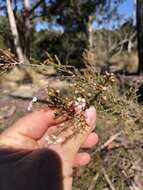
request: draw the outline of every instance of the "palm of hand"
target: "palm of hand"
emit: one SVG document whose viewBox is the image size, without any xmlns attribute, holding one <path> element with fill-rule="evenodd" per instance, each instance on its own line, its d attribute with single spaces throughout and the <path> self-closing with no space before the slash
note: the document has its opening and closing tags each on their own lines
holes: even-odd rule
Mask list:
<svg viewBox="0 0 143 190">
<path fill-rule="evenodd" d="M 90 159 L 89 154 L 85 153 L 78 153 L 78 151 L 81 146 L 86 147 L 90 147 L 96 144 L 98 139 L 96 134 L 90 132 L 94 129 L 96 120 L 95 110 L 92 106 L 91 108 L 85 111 L 85 115 L 86 121 L 88 125 L 84 132 L 82 134 L 78 134 L 75 138 L 70 139 L 67 143 L 61 144 L 54 144 L 48 145 L 48 144 L 45 139 L 46 136 L 51 134 L 58 129 L 59 125 L 63 124 L 67 117 L 63 116 L 58 118 L 55 118 L 55 110 L 48 109 L 46 110 L 42 110 L 34 112 L 20 119 L 11 127 L 3 132 L 0 136 L 0 142 L 2 146 L 15 148 L 20 149 L 33 150 L 41 148 L 47 148 L 51 150 L 52 150 L 58 154 L 61 160 L 63 169 L 63 175 L 68 175 L 72 172 L 72 168 L 73 166 L 77 166 L 84 165 L 88 163 Z M 71 129 L 69 128 L 66 132 L 61 134 L 61 137 L 64 138 L 66 134 L 70 134 L 71 133 Z"/>
</svg>

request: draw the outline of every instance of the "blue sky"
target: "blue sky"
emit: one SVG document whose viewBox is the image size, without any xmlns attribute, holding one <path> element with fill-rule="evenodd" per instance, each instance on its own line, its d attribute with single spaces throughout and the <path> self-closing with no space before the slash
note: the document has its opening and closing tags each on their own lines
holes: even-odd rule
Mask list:
<svg viewBox="0 0 143 190">
<path fill-rule="evenodd" d="M 98 28 L 99 29 L 104 27 L 110 29 L 114 27 L 118 27 L 117 26 L 122 24 L 124 21 L 125 20 L 130 17 L 134 18 L 134 24 L 136 19 L 135 16 L 136 18 L 135 13 L 134 9 L 135 10 L 134 0 L 125 0 L 124 3 L 120 4 L 118 8 L 118 12 L 122 15 L 124 19 L 119 20 L 121 21 L 114 20 L 116 21 L 111 20 L 110 22 L 104 24 L 104 26 L 100 24 L 101 25 L 97 25 L 97 24 L 95 21 L 93 24 L 93 28 L 96 29 Z"/>
<path fill-rule="evenodd" d="M 133 16 L 135 21 L 135 15 L 132 14 L 134 14 L 134 0 L 125 0 L 124 3 L 121 4 L 118 9 L 119 13 L 123 15 L 125 19 L 129 17 L 132 17 Z M 44 24 L 38 23 L 36 29 L 37 27 L 37 30 L 48 28 L 48 24 L 46 23 L 42 23 Z M 113 25 L 117 26 L 117 23 L 113 22 L 112 22 L 108 24 L 104 27 L 112 28 Z M 62 31 L 62 27 L 57 26 L 53 26 L 53 29 L 60 31 Z M 96 23 L 93 23 L 93 25 L 94 29 L 98 28 Z"/>
<path fill-rule="evenodd" d="M 121 6 L 120 4 L 119 11 L 120 12 L 125 15 L 128 16 L 132 16 L 134 8 L 134 0 L 126 0 Z"/>
<path fill-rule="evenodd" d="M 133 16 L 135 17 L 136 16 L 132 14 L 134 14 L 134 0 L 125 0 L 125 1 L 124 3 L 120 5 L 118 9 L 119 13 L 123 14 L 125 18 L 127 18 Z M 42 29 L 49 28 L 48 24 L 46 22 L 40 23 L 42 22 L 38 23 L 36 29 L 38 30 Z M 118 23 L 116 23 L 112 21 L 112 22 L 106 25 L 109 29 L 110 27 L 111 29 L 112 25 L 116 25 Z M 62 31 L 62 27 L 57 26 L 53 26 L 53 29 L 60 31 Z M 97 26 L 95 22 L 93 25 L 96 30 Z M 1 15 L 2 15 L 2 11 L 0 14 Z M 20 4 L 19 7 L 21 6 Z M 48 3 L 48 0 L 47 1 Z M 134 19 L 135 21 L 135 18 Z"/>
</svg>

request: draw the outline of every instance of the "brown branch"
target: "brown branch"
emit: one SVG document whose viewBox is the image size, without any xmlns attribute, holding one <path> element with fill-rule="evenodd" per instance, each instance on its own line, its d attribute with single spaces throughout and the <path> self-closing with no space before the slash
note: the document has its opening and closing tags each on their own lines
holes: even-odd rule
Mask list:
<svg viewBox="0 0 143 190">
<path fill-rule="evenodd" d="M 95 189 L 95 186 L 97 181 L 99 177 L 99 173 L 97 173 L 92 179 L 91 183 L 88 189 L 86 190 L 91 190 Z"/>
<path fill-rule="evenodd" d="M 34 12 L 37 7 L 38 9 L 38 5 L 39 7 L 40 5 L 43 1 L 44 0 L 39 0 L 31 9 L 31 11 L 30 9 L 28 14 L 30 15 Z"/>
<path fill-rule="evenodd" d="M 111 190 L 116 190 L 116 189 L 109 178 L 106 172 L 105 168 L 102 168 L 102 172 L 105 178 L 105 179 L 107 182 Z"/>
<path fill-rule="evenodd" d="M 117 137 L 122 133 L 120 132 L 116 133 L 116 134 L 111 136 L 101 147 L 101 150 L 105 149 L 107 147 L 109 147 L 107 146 L 113 142 L 113 141 L 117 139 Z"/>
</svg>

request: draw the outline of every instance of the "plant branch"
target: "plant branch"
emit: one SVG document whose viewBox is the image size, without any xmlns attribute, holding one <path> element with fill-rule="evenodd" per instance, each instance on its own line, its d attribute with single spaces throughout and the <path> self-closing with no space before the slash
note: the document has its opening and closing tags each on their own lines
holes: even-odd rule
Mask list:
<svg viewBox="0 0 143 190">
<path fill-rule="evenodd" d="M 105 179 L 107 182 L 111 190 L 116 190 L 116 189 L 109 178 L 109 176 L 108 176 L 106 171 L 105 168 L 102 168 L 102 172 L 105 178 Z"/>
</svg>

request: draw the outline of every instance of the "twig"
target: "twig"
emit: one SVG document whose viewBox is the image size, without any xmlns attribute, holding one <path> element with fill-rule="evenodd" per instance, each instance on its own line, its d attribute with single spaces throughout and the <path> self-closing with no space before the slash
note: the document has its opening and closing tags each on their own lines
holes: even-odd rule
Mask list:
<svg viewBox="0 0 143 190">
<path fill-rule="evenodd" d="M 28 14 L 28 16 L 32 14 L 35 10 L 36 9 L 37 9 L 39 5 L 44 1 L 42 0 L 41 0 L 37 2 L 31 9 Z"/>
<path fill-rule="evenodd" d="M 100 150 L 103 150 L 104 149 L 111 143 L 116 139 L 117 139 L 117 137 L 122 133 L 120 132 L 116 133 L 115 135 L 113 135 L 102 145 Z"/>
<path fill-rule="evenodd" d="M 102 168 L 102 172 L 105 178 L 105 179 L 107 182 L 111 190 L 116 190 L 114 186 L 108 176 L 106 172 L 105 168 Z"/>
<path fill-rule="evenodd" d="M 97 173 L 93 178 L 89 187 L 87 190 L 93 190 L 95 187 L 97 181 L 99 177 L 99 173 Z"/>
</svg>

